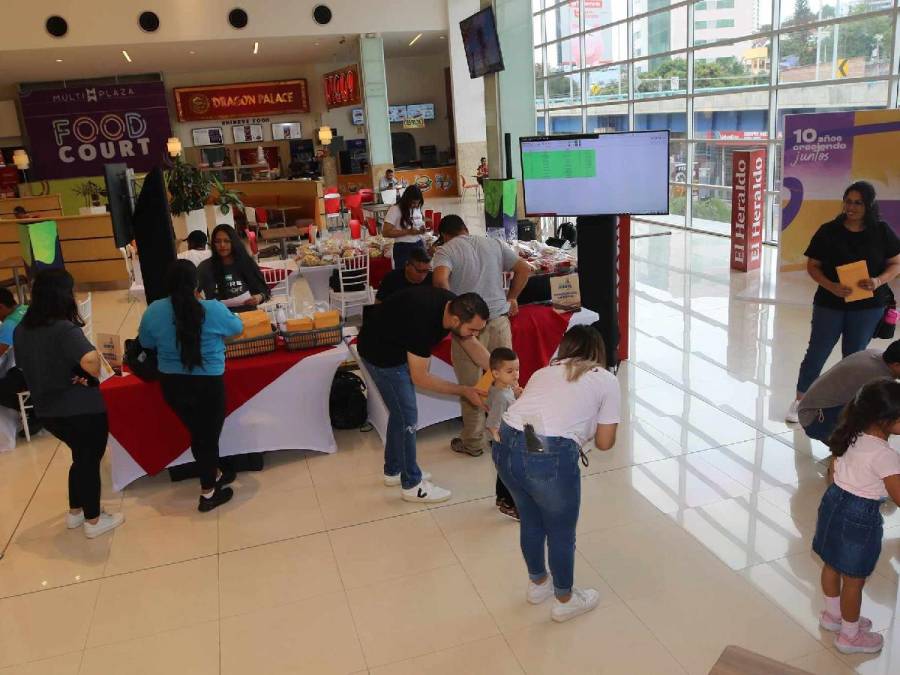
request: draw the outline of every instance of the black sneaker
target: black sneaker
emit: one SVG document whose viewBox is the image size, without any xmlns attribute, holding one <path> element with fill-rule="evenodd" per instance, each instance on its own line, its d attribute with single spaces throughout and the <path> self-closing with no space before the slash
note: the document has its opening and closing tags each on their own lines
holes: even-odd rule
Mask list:
<svg viewBox="0 0 900 675">
<path fill-rule="evenodd" d="M 216 487 L 219 488 L 229 485 L 235 481 L 237 476 L 236 472 L 231 469 L 221 469 L 221 475 L 216 482 Z"/>
<path fill-rule="evenodd" d="M 230 501 L 234 494 L 232 489 L 228 487 L 218 487 L 217 485 L 211 497 L 207 498 L 200 495 L 198 509 L 201 512 L 208 512 Z"/>
</svg>

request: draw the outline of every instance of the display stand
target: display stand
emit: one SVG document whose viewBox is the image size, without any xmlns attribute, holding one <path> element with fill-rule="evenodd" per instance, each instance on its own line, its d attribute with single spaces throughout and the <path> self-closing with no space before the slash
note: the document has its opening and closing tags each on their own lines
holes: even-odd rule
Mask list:
<svg viewBox="0 0 900 675">
<path fill-rule="evenodd" d="M 617 359 L 610 359 L 611 364 L 627 359 L 628 355 L 630 268 L 630 216 L 598 215 L 594 216 L 581 216 L 576 219 L 578 230 L 578 270 L 582 305 L 598 313 L 600 318 L 595 326 L 602 333 L 608 354 L 616 354 Z"/>
</svg>

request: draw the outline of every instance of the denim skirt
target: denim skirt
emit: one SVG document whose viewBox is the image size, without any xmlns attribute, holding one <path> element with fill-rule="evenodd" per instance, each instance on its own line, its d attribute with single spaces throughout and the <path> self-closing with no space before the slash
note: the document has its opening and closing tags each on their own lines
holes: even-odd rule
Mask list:
<svg viewBox="0 0 900 675">
<path fill-rule="evenodd" d="M 813 541 L 813 549 L 826 564 L 847 577 L 865 578 L 872 574 L 881 552 L 883 533 L 883 522 L 879 501 L 856 496 L 832 483 L 823 496 L 819 508 L 815 535 Z"/>
</svg>

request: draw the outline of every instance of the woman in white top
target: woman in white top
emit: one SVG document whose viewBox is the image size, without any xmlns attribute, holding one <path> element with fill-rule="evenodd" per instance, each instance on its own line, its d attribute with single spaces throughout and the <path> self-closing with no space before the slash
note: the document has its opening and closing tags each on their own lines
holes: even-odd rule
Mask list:
<svg viewBox="0 0 900 675">
<path fill-rule="evenodd" d="M 583 455 L 582 446 L 592 440 L 600 450 L 607 450 L 614 446 L 619 419 L 620 391 L 617 378 L 605 369 L 606 359 L 602 337 L 589 326 L 575 326 L 566 333 L 560 345 L 557 358 L 548 366 L 533 374 L 521 396 L 505 413 L 500 431 L 501 443 L 492 445 L 493 459 L 500 477 L 512 494 L 520 516 L 520 543 L 530 579 L 527 594 L 528 603 L 539 604 L 555 594 L 556 600 L 550 616 L 556 621 L 564 621 L 589 611 L 598 605 L 599 595 L 595 589 L 574 589 L 575 534 L 580 504 L 580 459 Z M 545 563 L 545 540 L 547 545 L 552 584 Z"/>
<path fill-rule="evenodd" d="M 408 187 L 395 205 L 390 208 L 386 215 L 382 231 L 383 236 L 394 239 L 393 254 L 393 268 L 403 270 L 411 251 L 415 248 L 425 248 L 422 236 L 426 230 L 422 209 L 424 199 L 419 188 L 413 185 Z"/>
</svg>

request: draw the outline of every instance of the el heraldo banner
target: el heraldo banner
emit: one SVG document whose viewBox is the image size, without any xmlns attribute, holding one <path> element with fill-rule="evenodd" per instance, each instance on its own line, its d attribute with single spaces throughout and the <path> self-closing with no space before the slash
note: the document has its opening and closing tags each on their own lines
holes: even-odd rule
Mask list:
<svg viewBox="0 0 900 675">
<path fill-rule="evenodd" d="M 166 143 L 171 131 L 164 86 L 161 82 L 64 88 L 24 92 L 20 94 L 21 107 L 30 143 L 31 164 L 36 178 L 51 179 L 103 175 L 103 164 L 123 162 L 138 172 L 148 171 L 163 161 Z"/>
<path fill-rule="evenodd" d="M 833 219 L 841 213 L 843 192 L 850 183 L 859 180 L 869 181 L 876 189 L 882 218 L 900 235 L 900 114 L 900 110 L 865 111 L 788 115 L 784 124 L 784 143 L 780 267 L 787 270 L 804 269 L 806 264 L 804 253 L 813 235 L 822 224 Z"/>
</svg>

